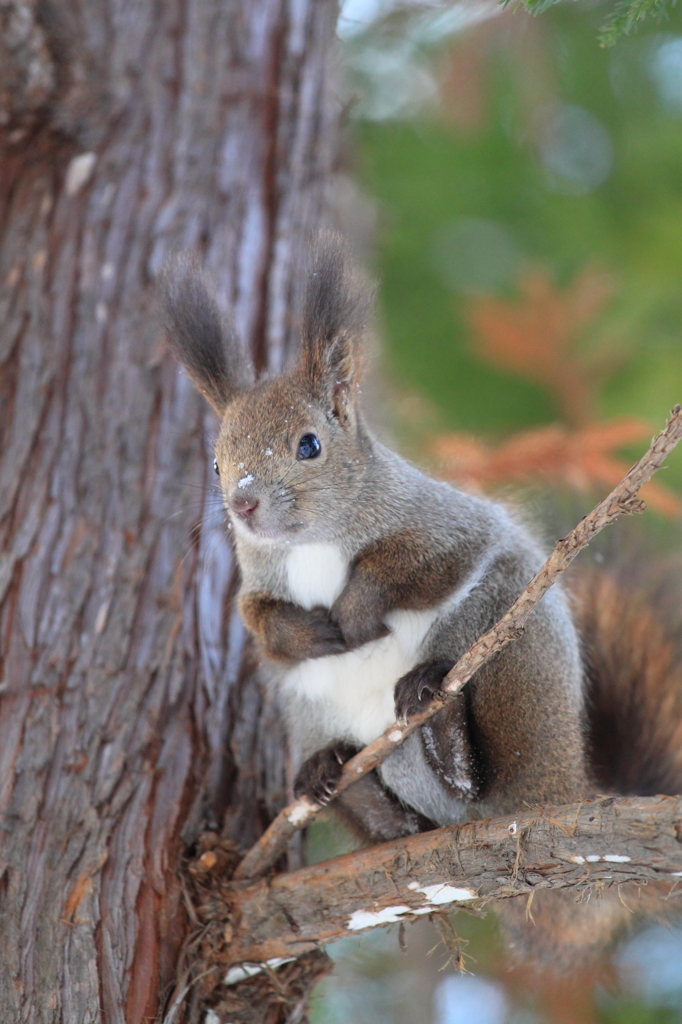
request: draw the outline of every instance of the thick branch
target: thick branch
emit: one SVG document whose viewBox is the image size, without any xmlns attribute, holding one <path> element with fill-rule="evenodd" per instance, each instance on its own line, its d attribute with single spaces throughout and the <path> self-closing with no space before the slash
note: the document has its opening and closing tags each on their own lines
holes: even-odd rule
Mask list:
<svg viewBox="0 0 682 1024">
<path fill-rule="evenodd" d="M 252 882 L 227 884 L 205 904 L 205 924 L 222 937 L 227 927 L 233 942 L 227 947 L 217 941 L 213 947 L 216 965 L 225 968 L 238 963 L 257 963 L 296 956 L 353 932 L 479 901 L 498 900 L 542 889 L 572 889 L 579 893 L 627 883 L 664 883 L 666 897 L 678 883 L 682 873 L 682 798 L 660 796 L 648 798 L 607 797 L 557 808 L 543 808 L 514 816 L 450 826 L 345 855 L 302 870 Z"/>
<path fill-rule="evenodd" d="M 550 556 L 503 618 L 464 654 L 444 680 L 442 692 L 427 710 L 410 718 L 407 723 L 395 721 L 383 734 L 346 763 L 336 793 L 343 791 L 382 762 L 409 735 L 458 694 L 469 679 L 491 658 L 509 643 L 521 636 L 528 617 L 550 587 L 555 583 L 579 552 L 604 528 L 620 515 L 644 511 L 646 506 L 637 496 L 640 489 L 653 475 L 682 437 L 682 406 L 675 405 L 665 428 L 653 441 L 649 449 L 611 493 L 564 538 L 557 543 Z M 235 874 L 236 878 L 254 878 L 270 868 L 295 832 L 310 823 L 321 807 L 304 797 L 284 809 L 245 857 Z"/>
</svg>

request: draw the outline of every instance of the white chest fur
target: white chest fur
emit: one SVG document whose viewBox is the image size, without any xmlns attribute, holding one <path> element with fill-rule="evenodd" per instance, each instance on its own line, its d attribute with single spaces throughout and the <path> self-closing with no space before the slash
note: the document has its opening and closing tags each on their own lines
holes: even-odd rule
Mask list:
<svg viewBox="0 0 682 1024">
<path fill-rule="evenodd" d="M 330 607 L 342 591 L 348 577 L 348 565 L 339 547 L 331 543 L 311 543 L 293 546 L 287 558 L 286 568 L 288 584 L 292 600 L 299 605 L 308 610 L 320 605 Z"/>
<path fill-rule="evenodd" d="M 440 607 L 420 612 L 394 611 L 387 614 L 385 620 L 392 634 L 344 654 L 307 660 L 287 670 L 282 683 L 284 691 L 312 702 L 316 729 L 323 733 L 314 737 L 315 749 L 337 739 L 345 739 L 365 745 L 377 737 L 394 719 L 394 690 L 397 680 L 418 662 L 420 649 L 425 636 L 440 611 Z M 305 730 L 305 720 L 298 724 L 297 729 Z"/>
<path fill-rule="evenodd" d="M 392 633 L 346 654 L 307 660 L 286 671 L 282 684 L 284 692 L 313 702 L 316 731 L 321 727 L 325 737 L 315 736 L 316 747 L 328 741 L 343 738 L 365 744 L 377 737 L 394 719 L 394 688 L 398 679 L 417 663 L 421 643 L 440 610 L 439 606 L 422 612 L 394 611 L 385 616 Z M 319 605 L 330 607 L 342 591 L 348 577 L 348 565 L 337 546 L 328 542 L 295 546 L 287 557 L 286 572 L 291 599 L 306 609 Z"/>
</svg>

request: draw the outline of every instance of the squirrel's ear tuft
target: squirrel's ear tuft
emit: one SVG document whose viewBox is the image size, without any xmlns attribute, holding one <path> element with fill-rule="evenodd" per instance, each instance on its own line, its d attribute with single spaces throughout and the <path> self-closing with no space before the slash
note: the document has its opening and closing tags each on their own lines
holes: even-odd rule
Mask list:
<svg viewBox="0 0 682 1024">
<path fill-rule="evenodd" d="M 197 388 L 221 415 L 227 404 L 239 391 L 247 389 L 253 380 L 253 366 L 249 355 L 244 351 L 228 318 L 219 307 L 210 283 L 193 256 L 184 255 L 172 258 L 164 268 L 161 279 L 163 306 L 163 321 L 172 354 L 183 366 Z"/>
<path fill-rule="evenodd" d="M 339 234 L 329 231 L 319 236 L 309 261 L 301 346 L 300 370 L 308 377 L 325 388 L 339 386 L 349 388 L 359 379 L 363 358 L 363 338 L 372 306 L 373 291 L 354 268 L 346 243 Z"/>
</svg>

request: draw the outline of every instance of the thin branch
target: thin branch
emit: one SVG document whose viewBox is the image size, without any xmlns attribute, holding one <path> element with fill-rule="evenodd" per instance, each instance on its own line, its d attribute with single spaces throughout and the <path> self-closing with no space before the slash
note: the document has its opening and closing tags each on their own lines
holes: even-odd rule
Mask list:
<svg viewBox="0 0 682 1024">
<path fill-rule="evenodd" d="M 682 437 L 682 406 L 675 405 L 665 428 L 653 441 L 649 449 L 611 493 L 563 539 L 558 541 L 550 556 L 503 618 L 463 655 L 444 680 L 442 690 L 427 709 L 404 722 L 396 721 L 380 736 L 345 764 L 336 792 L 340 793 L 377 766 L 405 739 L 457 695 L 469 679 L 488 661 L 508 644 L 522 635 L 527 619 L 547 591 L 558 579 L 580 551 L 605 527 L 621 515 L 643 512 L 647 505 L 637 496 L 640 489 L 653 475 Z M 256 878 L 271 867 L 296 831 L 310 823 L 322 807 L 303 797 L 283 809 L 244 858 L 236 871 L 235 878 Z"/>
<path fill-rule="evenodd" d="M 358 931 L 427 914 L 530 894 L 540 889 L 571 889 L 584 898 L 631 883 L 644 887 L 644 899 L 638 904 L 636 892 L 627 894 L 635 909 L 651 909 L 652 901 L 674 898 L 682 870 L 682 797 L 603 797 L 560 807 L 546 807 L 500 818 L 449 826 L 357 851 L 300 870 L 250 882 L 234 882 L 218 886 L 205 901 L 208 925 L 218 937 L 229 926 L 231 941 L 228 947 L 217 942 L 210 947 L 213 963 L 223 971 L 237 963 L 275 964 Z"/>
</svg>

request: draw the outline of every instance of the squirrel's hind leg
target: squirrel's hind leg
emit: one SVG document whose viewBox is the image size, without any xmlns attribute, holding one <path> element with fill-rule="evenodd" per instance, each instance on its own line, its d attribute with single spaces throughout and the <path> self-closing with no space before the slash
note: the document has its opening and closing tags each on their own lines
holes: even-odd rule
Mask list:
<svg viewBox="0 0 682 1024">
<path fill-rule="evenodd" d="M 414 810 L 405 807 L 382 783 L 376 772 L 372 771 L 342 793 L 331 805 L 359 839 L 365 844 L 383 842 L 429 830 L 437 827 L 434 823 Z"/>
<path fill-rule="evenodd" d="M 332 805 L 334 809 L 363 843 L 381 842 L 435 828 L 433 823 L 415 811 L 406 808 L 385 788 L 374 770 L 337 797 Z M 345 762 L 357 752 L 357 748 L 341 742 L 327 746 L 316 752 L 306 760 L 299 771 L 294 784 L 294 793 L 297 798 L 305 795 L 318 804 L 325 805 L 332 799 Z"/>
<path fill-rule="evenodd" d="M 466 803 L 477 797 L 482 781 L 482 771 L 473 736 L 466 691 L 456 698 L 422 726 L 421 735 L 425 760 L 440 782 L 450 793 Z M 418 665 L 398 681 L 395 688 L 396 717 L 403 720 L 428 707 L 454 663 L 452 659 L 434 659 Z"/>
<path fill-rule="evenodd" d="M 297 775 L 294 784 L 294 796 L 298 799 L 305 796 L 314 802 L 323 806 L 334 796 L 344 765 L 359 749 L 343 742 L 337 742 L 317 751 L 304 762 Z"/>
</svg>

